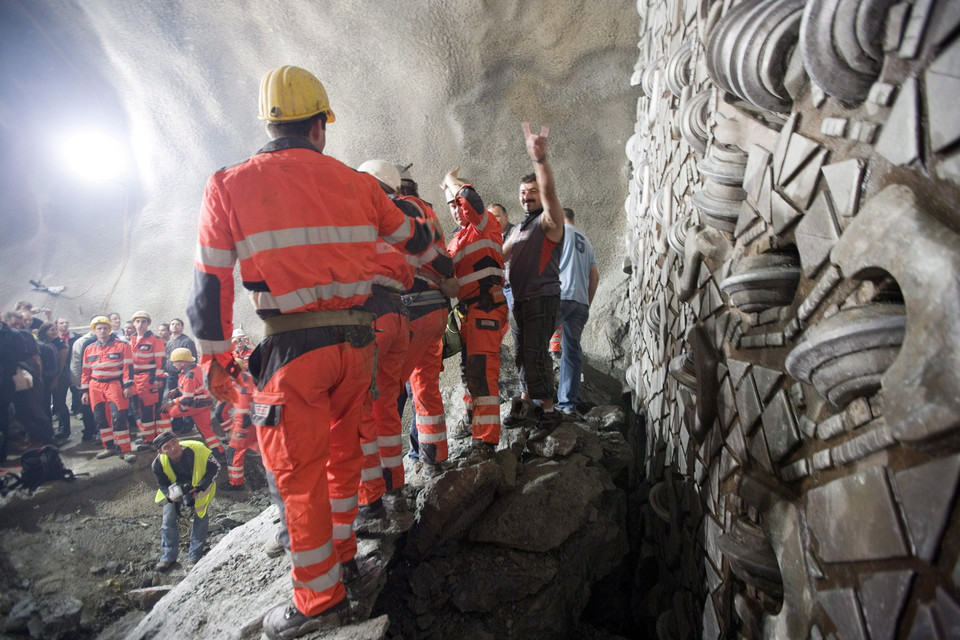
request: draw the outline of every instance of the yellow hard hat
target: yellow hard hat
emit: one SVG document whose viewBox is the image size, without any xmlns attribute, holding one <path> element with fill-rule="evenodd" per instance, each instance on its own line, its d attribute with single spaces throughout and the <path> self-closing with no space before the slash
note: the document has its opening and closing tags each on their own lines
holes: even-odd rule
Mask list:
<svg viewBox="0 0 960 640">
<path fill-rule="evenodd" d="M 390 188 L 394 192 L 399 191 L 401 184 L 401 178 L 400 173 L 394 165 L 382 160 L 368 160 L 361 164 L 357 170 L 372 175 Z"/>
<path fill-rule="evenodd" d="M 91 320 L 90 328 L 92 332 L 98 324 L 105 324 L 112 328 L 112 324 L 109 318 L 105 316 L 97 316 Z"/>
<path fill-rule="evenodd" d="M 173 350 L 170 355 L 170 362 L 194 362 L 195 359 L 189 348 L 181 347 Z"/>
<path fill-rule="evenodd" d="M 289 122 L 307 119 L 321 112 L 326 113 L 327 123 L 335 121 L 335 116 L 330 106 L 326 90 L 322 84 L 313 74 L 297 66 L 284 65 L 267 72 L 260 82 L 258 119 L 273 122 Z"/>
<path fill-rule="evenodd" d="M 138 318 L 143 318 L 149 321 L 153 321 L 149 314 L 145 311 L 141 311 L 137 311 L 132 315 L 131 320 L 134 320 Z"/>
</svg>

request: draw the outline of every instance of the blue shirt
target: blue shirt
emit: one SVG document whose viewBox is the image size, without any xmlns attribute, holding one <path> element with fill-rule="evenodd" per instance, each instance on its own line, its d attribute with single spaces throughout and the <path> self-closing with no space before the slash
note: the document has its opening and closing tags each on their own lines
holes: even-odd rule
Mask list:
<svg viewBox="0 0 960 640">
<path fill-rule="evenodd" d="M 565 227 L 562 251 L 559 263 L 561 290 L 561 300 L 573 300 L 582 304 L 589 305 L 589 276 L 591 267 L 596 265 L 594 250 L 589 240 L 573 225 L 568 223 Z"/>
</svg>

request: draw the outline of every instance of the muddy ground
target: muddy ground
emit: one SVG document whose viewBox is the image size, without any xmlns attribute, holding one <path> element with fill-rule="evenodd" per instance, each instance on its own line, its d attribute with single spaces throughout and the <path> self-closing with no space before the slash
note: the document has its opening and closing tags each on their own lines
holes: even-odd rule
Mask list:
<svg viewBox="0 0 960 640">
<path fill-rule="evenodd" d="M 132 592 L 139 588 L 176 583 L 186 574 L 179 563 L 165 575 L 152 570 L 159 557 L 161 508 L 154 500 L 157 486 L 149 466 L 155 454 L 143 451 L 130 469 L 108 477 L 82 476 L 70 484 L 68 492 L 57 486 L 57 496 L 44 495 L 45 485 L 33 496 L 27 497 L 19 490 L 0 510 L 0 624 L 0 633 L 13 606 L 28 594 L 39 604 L 70 596 L 83 602 L 80 628 L 66 637 L 79 639 L 96 638 L 118 620 L 145 614 L 143 599 Z M 207 543 L 211 548 L 231 529 L 260 514 L 269 505 L 260 458 L 247 453 L 246 491 L 238 492 L 219 491 L 211 509 L 211 521 Z M 181 562 L 186 560 L 190 521 L 187 516 L 181 517 Z M 225 467 L 217 480 L 221 488 L 227 483 Z M 20 638 L 29 635 L 8 632 L 1 637 Z"/>
</svg>

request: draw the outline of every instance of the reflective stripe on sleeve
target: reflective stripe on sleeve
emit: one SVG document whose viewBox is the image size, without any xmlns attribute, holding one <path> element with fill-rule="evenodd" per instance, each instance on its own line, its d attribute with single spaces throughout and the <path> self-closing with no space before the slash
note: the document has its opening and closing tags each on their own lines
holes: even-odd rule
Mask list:
<svg viewBox="0 0 960 640">
<path fill-rule="evenodd" d="M 471 273 L 461 278 L 458 278 L 458 281 L 461 286 L 477 281 L 489 276 L 497 276 L 502 278 L 503 274 L 503 269 L 496 267 L 489 267 Z"/>
<path fill-rule="evenodd" d="M 392 232 L 381 237 L 391 244 L 397 244 L 406 241 L 412 234 L 413 229 L 412 225 L 415 224 L 411 218 L 404 217 L 404 219 L 400 225 Z"/>
<path fill-rule="evenodd" d="M 236 261 L 237 257 L 237 253 L 233 250 L 216 249 L 198 244 L 196 249 L 195 258 L 195 263 L 203 266 L 215 268 L 232 268 Z"/>
<path fill-rule="evenodd" d="M 498 254 L 502 254 L 502 245 L 490 239 L 480 239 L 465 246 L 460 248 L 452 258 L 455 265 L 472 254 L 483 249 L 495 249 Z"/>
<path fill-rule="evenodd" d="M 233 347 L 232 342 L 228 340 L 215 341 L 211 340 L 203 340 L 197 339 L 196 344 L 200 352 L 200 353 L 210 355 L 232 351 Z"/>
</svg>

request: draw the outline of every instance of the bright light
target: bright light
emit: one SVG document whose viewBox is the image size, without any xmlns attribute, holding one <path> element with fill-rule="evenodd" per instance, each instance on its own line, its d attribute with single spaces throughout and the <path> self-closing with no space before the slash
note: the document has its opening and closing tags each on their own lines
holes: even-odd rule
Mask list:
<svg viewBox="0 0 960 640">
<path fill-rule="evenodd" d="M 99 182 L 118 179 L 123 172 L 129 159 L 122 145 L 108 134 L 96 131 L 80 131 L 68 135 L 63 138 L 60 145 L 62 158 L 67 168 L 81 179 L 91 182 Z"/>
</svg>

